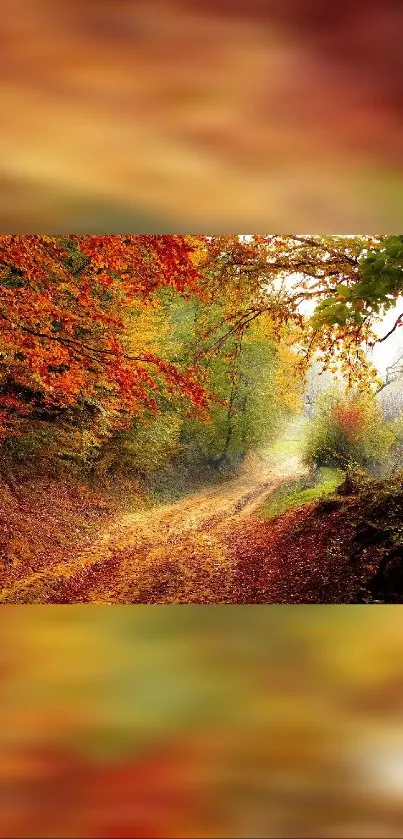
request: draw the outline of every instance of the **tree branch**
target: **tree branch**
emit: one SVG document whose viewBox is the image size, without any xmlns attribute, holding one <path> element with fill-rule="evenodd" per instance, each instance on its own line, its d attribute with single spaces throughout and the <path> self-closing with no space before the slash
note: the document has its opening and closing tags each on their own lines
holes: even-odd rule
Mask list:
<svg viewBox="0 0 403 839">
<path fill-rule="evenodd" d="M 380 343 L 386 340 L 390 335 L 394 333 L 397 328 L 402 324 L 403 318 L 403 313 L 401 313 L 396 320 L 392 328 L 381 338 L 376 339 L 374 343 Z"/>
<path fill-rule="evenodd" d="M 52 335 L 23 325 L 19 323 L 15 322 L 15 324 L 21 331 L 43 339 L 65 345 L 73 351 L 79 352 L 85 356 L 97 360 L 96 355 L 106 355 L 133 361 L 140 361 L 144 363 L 156 364 L 158 362 L 144 356 L 132 356 L 116 350 L 92 346 L 78 340 L 59 335 Z M 0 312 L 0 317 L 4 320 L 12 323 L 11 319 L 2 312 Z M 96 354 L 90 356 L 87 351 Z"/>
</svg>

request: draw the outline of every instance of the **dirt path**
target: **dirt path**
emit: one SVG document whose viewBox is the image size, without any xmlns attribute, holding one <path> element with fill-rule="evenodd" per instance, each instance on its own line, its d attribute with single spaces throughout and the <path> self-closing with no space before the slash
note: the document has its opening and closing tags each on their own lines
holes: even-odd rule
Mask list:
<svg viewBox="0 0 403 839">
<path fill-rule="evenodd" d="M 239 477 L 203 492 L 197 493 L 176 503 L 158 508 L 153 511 L 130 514 L 117 521 L 104 537 L 103 545 L 109 554 L 109 560 L 99 569 L 100 573 L 86 590 L 86 597 L 93 602 L 117 601 L 122 602 L 226 602 L 232 578 L 232 561 L 226 549 L 226 535 L 237 522 L 250 516 L 269 494 L 285 481 L 303 471 L 298 458 L 292 456 L 275 463 L 268 461 L 250 462 Z"/>
<path fill-rule="evenodd" d="M 1 603 L 81 602 L 120 603 L 228 602 L 234 562 L 227 552 L 226 537 L 236 523 L 250 516 L 269 494 L 290 478 L 302 474 L 303 468 L 297 456 L 269 459 L 250 460 L 237 478 L 185 498 L 173 504 L 165 505 L 120 516 L 101 535 L 98 541 L 78 556 L 16 583 L 12 588 L 3 592 Z"/>
</svg>

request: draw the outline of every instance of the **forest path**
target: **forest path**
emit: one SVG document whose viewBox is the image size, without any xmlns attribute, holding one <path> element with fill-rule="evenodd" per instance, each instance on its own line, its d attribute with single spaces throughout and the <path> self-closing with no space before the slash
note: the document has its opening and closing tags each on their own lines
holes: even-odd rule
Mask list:
<svg viewBox="0 0 403 839">
<path fill-rule="evenodd" d="M 226 539 L 236 524 L 252 515 L 268 496 L 284 483 L 303 474 L 305 470 L 298 455 L 280 454 L 275 451 L 270 455 L 249 458 L 238 476 L 183 498 L 176 502 L 121 514 L 108 526 L 92 544 L 68 560 L 40 571 L 16 583 L 2 593 L 1 603 L 67 603 L 82 602 L 105 603 L 152 603 L 229 602 L 234 560 L 228 554 Z"/>
<path fill-rule="evenodd" d="M 236 524 L 252 515 L 268 496 L 284 483 L 303 474 L 305 470 L 298 455 L 279 458 L 250 459 L 239 476 L 214 487 L 195 493 L 175 503 L 121 516 L 104 534 L 98 548 L 104 557 L 82 592 L 86 601 L 97 602 L 156 603 L 229 602 L 233 560 L 227 555 L 226 536 Z"/>
</svg>

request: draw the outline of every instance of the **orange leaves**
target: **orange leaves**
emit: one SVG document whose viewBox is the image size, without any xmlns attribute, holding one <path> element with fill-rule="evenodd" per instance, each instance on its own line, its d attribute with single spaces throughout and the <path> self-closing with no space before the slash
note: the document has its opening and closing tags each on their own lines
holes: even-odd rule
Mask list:
<svg viewBox="0 0 403 839">
<path fill-rule="evenodd" d="M 10 380 L 25 388 L 24 399 L 34 412 L 42 402 L 62 406 L 72 405 L 78 398 L 94 397 L 108 408 L 112 403 L 116 412 L 116 396 L 126 411 L 156 410 L 156 401 L 149 393 L 162 387 L 164 377 L 169 387 L 177 389 L 195 404 L 203 402 L 202 390 L 175 367 L 168 368 L 157 355 L 150 357 L 141 353 L 131 356 L 125 346 L 125 311 L 131 307 L 145 305 L 160 288 L 170 285 L 183 293 L 197 289 L 199 273 L 192 259 L 193 247 L 183 236 L 71 236 L 66 238 L 46 236 L 1 236 L 0 241 L 0 321 L 3 352 L 3 364 L 0 390 Z M 3 408 L 9 419 L 17 407 L 5 402 Z"/>
<path fill-rule="evenodd" d="M 332 409 L 332 415 L 333 419 L 348 438 L 354 441 L 360 433 L 364 430 L 366 422 L 366 417 L 362 407 L 358 404 L 353 402 L 348 402 L 342 405 L 337 403 Z"/>
<path fill-rule="evenodd" d="M 97 279 L 100 284 L 105 288 L 110 288 L 113 284 L 114 280 L 113 279 L 110 275 L 106 274 L 99 274 Z"/>
<path fill-rule="evenodd" d="M 199 273 L 191 257 L 193 249 L 184 236 L 170 235 L 160 235 L 74 236 L 69 237 L 89 260 L 93 270 L 103 286 L 108 287 L 114 283 L 111 274 L 119 275 L 127 293 L 147 296 L 157 289 L 166 285 L 171 285 L 179 291 L 194 288 L 199 277 Z"/>
<path fill-rule="evenodd" d="M 317 329 L 300 305 L 328 298 L 355 283 L 359 275 L 357 255 L 369 237 L 252 236 L 122 235 L 80 235 L 63 236 L 0 236 L 0 328 L 3 356 L 0 371 L 0 391 L 7 377 L 33 393 L 29 403 L 36 407 L 45 399 L 61 407 L 91 398 L 119 417 L 116 399 L 124 412 L 156 410 L 156 394 L 165 391 L 190 401 L 197 410 L 205 410 L 209 400 L 197 369 L 184 369 L 192 363 L 203 367 L 202 358 L 223 352 L 225 342 L 244 334 L 258 318 L 265 322 L 261 339 L 282 342 L 287 331 L 295 337 L 300 353 L 306 352 L 306 365 L 315 352 L 340 357 L 348 376 L 368 369 L 361 345 L 371 337 L 369 324 L 323 324 Z M 199 324 L 195 308 L 195 334 L 188 343 L 188 356 L 175 364 L 167 365 L 162 328 L 157 341 L 142 333 L 147 331 L 146 316 L 166 296 L 160 292 L 169 287 L 184 297 L 197 297 L 201 315 Z"/>
</svg>

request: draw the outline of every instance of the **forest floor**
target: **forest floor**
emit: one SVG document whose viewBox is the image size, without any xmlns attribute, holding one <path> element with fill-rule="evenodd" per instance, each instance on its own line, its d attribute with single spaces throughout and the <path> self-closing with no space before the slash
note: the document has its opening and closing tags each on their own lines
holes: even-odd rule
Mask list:
<svg viewBox="0 0 403 839">
<path fill-rule="evenodd" d="M 0 521 L 5 549 L 1 555 L 1 603 L 244 603 L 348 603 L 365 601 L 367 587 L 393 537 L 400 534 L 402 487 L 388 488 L 386 501 L 378 488 L 370 497 L 352 496 L 323 503 L 317 498 L 266 518 L 267 502 L 289 486 L 296 487 L 307 472 L 301 461 L 295 441 L 284 439 L 268 456 L 249 458 L 238 476 L 190 494 L 172 503 L 154 504 L 132 486 L 121 485 L 114 505 L 102 495 L 55 483 L 52 489 L 44 483 L 33 493 L 29 486 L 29 500 L 9 506 L 0 497 Z M 400 581 L 384 590 L 378 586 L 373 597 L 400 602 Z M 382 537 L 386 506 L 392 516 L 389 530 Z M 45 503 L 52 497 L 51 509 Z"/>
<path fill-rule="evenodd" d="M 142 508 L 110 517 L 98 526 L 99 535 L 69 560 L 52 562 L 27 576 L 15 576 L 11 569 L 10 584 L 3 589 L 2 602 L 121 602 L 125 603 L 226 602 L 230 601 L 235 559 L 227 550 L 228 537 L 236 527 L 249 519 L 268 496 L 284 483 L 306 472 L 296 454 L 279 458 L 251 458 L 237 477 L 195 493 L 171 504 Z"/>
</svg>

